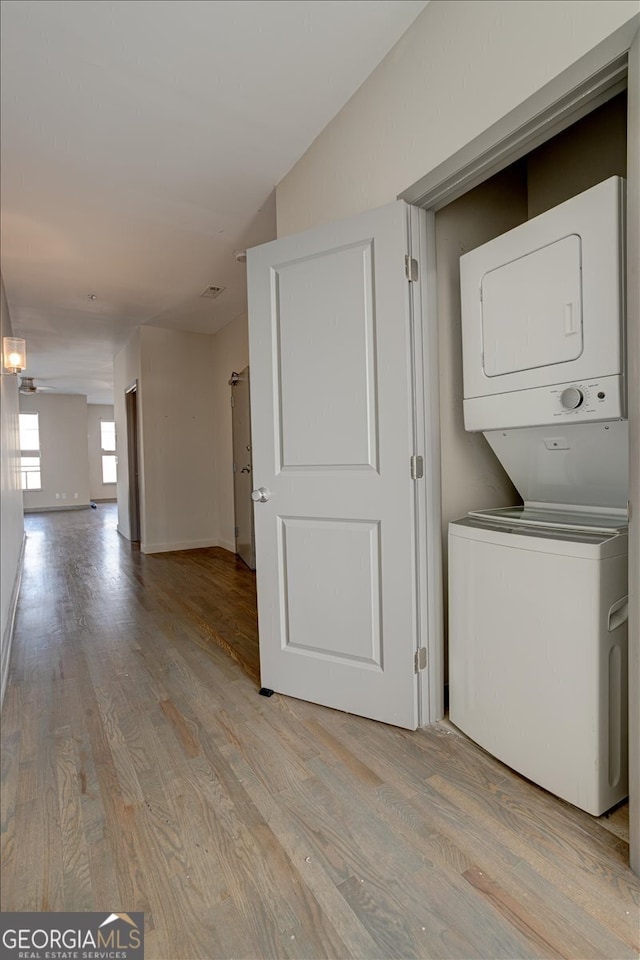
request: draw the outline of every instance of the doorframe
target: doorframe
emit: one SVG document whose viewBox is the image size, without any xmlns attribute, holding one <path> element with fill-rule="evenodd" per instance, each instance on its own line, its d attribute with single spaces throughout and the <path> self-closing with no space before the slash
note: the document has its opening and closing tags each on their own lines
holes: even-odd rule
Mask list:
<svg viewBox="0 0 640 960">
<path fill-rule="evenodd" d="M 139 467 L 140 462 L 139 451 L 138 407 L 138 380 L 136 379 L 125 390 L 125 408 L 127 435 L 128 487 L 129 523 L 129 537 L 132 542 L 141 542 Z"/>
<path fill-rule="evenodd" d="M 442 519 L 441 488 L 438 333 L 435 243 L 435 214 L 412 205 L 408 208 L 409 244 L 410 256 L 418 262 L 418 269 L 421 282 L 411 284 L 414 421 L 414 451 L 424 459 L 424 483 L 415 484 L 415 513 L 418 646 L 425 645 L 427 651 L 426 668 L 418 672 L 418 723 L 421 727 L 435 722 L 444 716 L 444 641 L 442 552 L 440 545 Z"/>
<path fill-rule="evenodd" d="M 500 120 L 400 194 L 399 198 L 432 214 L 574 123 L 626 87 L 627 91 L 627 332 L 628 391 L 630 448 L 629 497 L 629 584 L 640 584 L 640 195 L 640 14 L 636 14 L 620 28 Z M 640 875 L 640 590 L 629 594 L 629 792 L 630 868 Z M 431 301 L 427 306 L 431 327 L 435 322 L 436 305 Z"/>
</svg>

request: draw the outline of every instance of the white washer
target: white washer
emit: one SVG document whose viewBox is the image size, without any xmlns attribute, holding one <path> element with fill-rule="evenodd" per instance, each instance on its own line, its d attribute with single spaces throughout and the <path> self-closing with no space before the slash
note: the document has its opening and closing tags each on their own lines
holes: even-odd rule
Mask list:
<svg viewBox="0 0 640 960">
<path fill-rule="evenodd" d="M 605 512 L 558 510 L 548 505 L 544 508 L 518 507 L 476 513 L 449 525 L 449 648 L 450 720 L 472 739 L 517 772 L 592 815 L 599 815 L 627 796 L 627 547 L 626 520 L 619 511 Z"/>
</svg>

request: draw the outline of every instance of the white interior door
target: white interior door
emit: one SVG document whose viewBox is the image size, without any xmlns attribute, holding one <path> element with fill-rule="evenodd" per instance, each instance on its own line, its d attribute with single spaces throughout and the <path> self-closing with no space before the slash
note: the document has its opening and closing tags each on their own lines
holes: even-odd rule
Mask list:
<svg viewBox="0 0 640 960">
<path fill-rule="evenodd" d="M 262 685 L 278 692 L 411 729 L 418 724 L 418 685 L 414 656 L 421 643 L 419 634 L 421 589 L 417 579 L 416 484 L 411 475 L 411 458 L 416 452 L 412 296 L 404 265 L 410 238 L 408 206 L 400 201 L 356 218 L 269 243 L 248 251 L 250 352 L 254 487 L 263 494 L 255 509 L 258 604 Z"/>
</svg>

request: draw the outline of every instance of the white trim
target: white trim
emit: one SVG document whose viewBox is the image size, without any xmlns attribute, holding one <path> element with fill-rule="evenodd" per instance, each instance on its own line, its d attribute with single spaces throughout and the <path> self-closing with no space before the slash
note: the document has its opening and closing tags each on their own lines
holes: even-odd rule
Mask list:
<svg viewBox="0 0 640 960">
<path fill-rule="evenodd" d="M 423 208 L 436 211 L 503 169 L 570 125 L 622 90 L 625 85 L 627 55 L 637 31 L 640 18 L 638 14 L 559 75 L 469 143 L 400 194 L 399 198 Z"/>
<path fill-rule="evenodd" d="M 85 503 L 73 503 L 63 506 L 42 506 L 24 507 L 24 514 L 42 513 L 90 509 L 90 502 Z M 25 493 L 37 492 L 39 491 L 22 491 Z"/>
<path fill-rule="evenodd" d="M 219 539 L 205 539 L 203 540 L 181 541 L 158 543 L 150 543 L 142 542 L 140 546 L 141 552 L 145 554 L 162 553 L 167 552 L 188 550 L 220 546 Z"/>
<path fill-rule="evenodd" d="M 226 540 L 220 539 L 217 545 L 222 548 L 236 555 L 236 547 L 234 542 Z"/>
<path fill-rule="evenodd" d="M 21 584 L 26 538 L 24 533 L 22 541 L 9 607 L 9 613 L 2 641 L 2 662 L 0 666 L 0 710 L 3 704 L 9 673 L 9 669 L 18 599 Z"/>
<path fill-rule="evenodd" d="M 424 481 L 416 481 L 416 502 L 418 597 L 418 631 L 420 642 L 427 650 L 427 667 L 418 673 L 418 722 L 420 726 L 436 722 L 444 717 L 444 636 L 441 531 L 442 527 L 441 498 L 440 438 L 437 311 L 436 306 L 434 213 L 409 207 L 410 255 L 417 260 L 420 282 L 412 285 L 414 318 L 415 444 L 415 453 L 424 458 Z"/>
</svg>

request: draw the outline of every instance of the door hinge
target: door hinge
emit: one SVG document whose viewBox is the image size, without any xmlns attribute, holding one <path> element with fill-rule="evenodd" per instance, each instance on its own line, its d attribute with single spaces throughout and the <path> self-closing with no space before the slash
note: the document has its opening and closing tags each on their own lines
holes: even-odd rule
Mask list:
<svg viewBox="0 0 640 960">
<path fill-rule="evenodd" d="M 405 255 L 405 274 L 407 279 L 411 282 L 416 282 L 418 279 L 418 263 L 416 259 L 412 258 L 408 255 Z"/>
<path fill-rule="evenodd" d="M 233 463 L 233 473 L 235 474 L 237 471 L 237 467 L 236 463 Z"/>
<path fill-rule="evenodd" d="M 427 651 L 426 647 L 421 647 L 414 655 L 414 669 L 416 673 L 417 673 L 425 669 L 427 665 Z"/>
<path fill-rule="evenodd" d="M 234 535 L 236 539 L 238 538 L 239 534 L 239 529 L 240 528 L 236 527 L 234 529 Z"/>
<path fill-rule="evenodd" d="M 424 478 L 424 464 L 423 457 L 418 455 L 413 455 L 410 460 L 411 472 L 411 479 L 415 480 Z"/>
<path fill-rule="evenodd" d="M 235 406 L 233 394 L 230 399 L 230 403 L 231 407 L 233 407 Z"/>
</svg>

